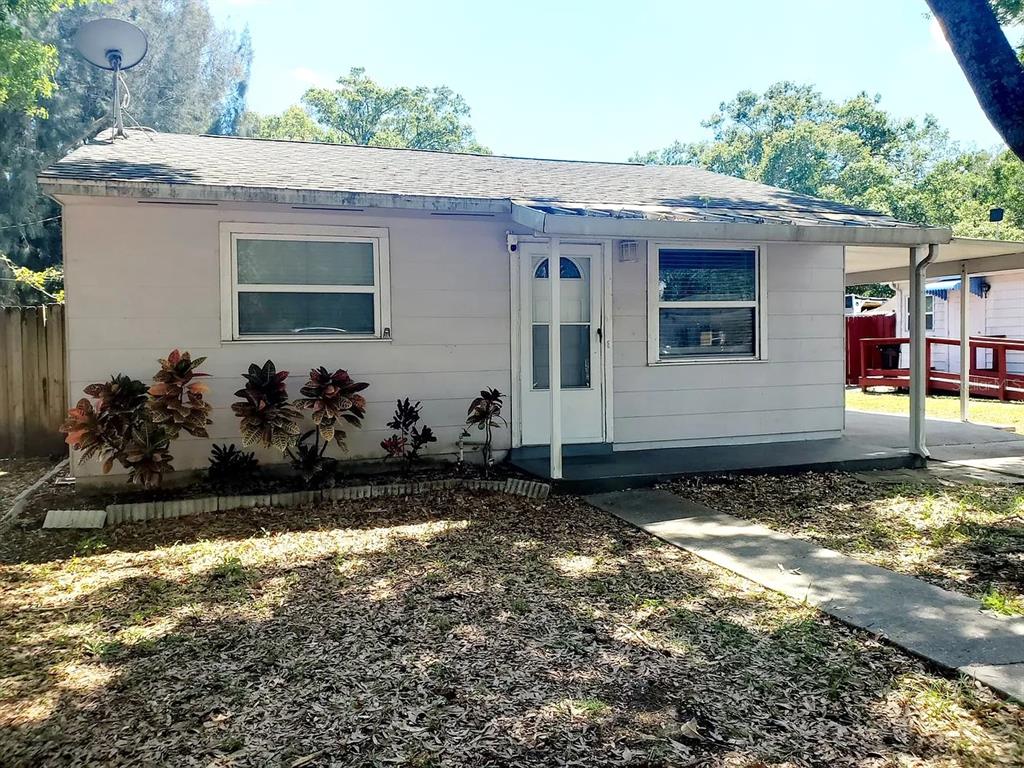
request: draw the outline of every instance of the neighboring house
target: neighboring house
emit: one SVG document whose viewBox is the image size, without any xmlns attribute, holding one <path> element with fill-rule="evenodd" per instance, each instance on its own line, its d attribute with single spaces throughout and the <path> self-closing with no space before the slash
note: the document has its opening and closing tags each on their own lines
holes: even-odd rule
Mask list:
<svg viewBox="0 0 1024 768">
<path fill-rule="evenodd" d="M 985 276 L 968 277 L 968 323 L 970 335 L 1015 339 L 1024 339 L 1024 271 L 1008 271 Z M 963 293 L 960 279 L 956 277 L 944 277 L 926 283 L 926 335 L 933 337 L 960 338 L 960 303 Z M 936 344 L 932 348 L 932 365 L 934 369 L 950 372 L 959 371 L 959 347 Z M 901 310 L 897 315 L 897 335 L 908 336 L 908 283 L 894 283 L 897 294 L 896 299 Z M 1011 373 L 1024 374 L 1024 352 L 1009 351 L 1007 355 L 1007 370 Z M 978 352 L 977 365 L 988 367 L 992 362 L 992 351 L 983 349 Z"/>
<path fill-rule="evenodd" d="M 846 315 L 855 315 L 873 311 L 879 309 L 886 301 L 885 299 L 854 294 L 845 294 L 844 309 Z"/>
<path fill-rule="evenodd" d="M 42 173 L 39 182 L 63 206 L 70 398 L 77 401 L 83 387 L 119 371 L 148 380 L 159 358 L 175 347 L 208 357 L 214 422 L 209 440 L 184 437 L 173 445 L 178 470 L 205 466 L 211 442 L 239 442 L 238 425 L 229 408 L 247 365 L 270 358 L 285 371 L 294 397 L 312 366 L 341 367 L 369 385 L 365 425 L 349 432 L 349 458 L 377 457 L 396 398 L 421 400 L 423 420 L 439 434 L 433 453 L 453 453 L 471 397 L 490 385 L 506 393 L 509 428 L 497 436 L 499 449 L 548 444 L 551 425 L 548 388 L 549 249 L 559 242 L 562 433 L 565 443 L 603 444 L 615 450 L 834 438 L 844 429 L 844 247 L 849 244 L 901 247 L 949 240 L 948 230 L 928 230 L 884 216 L 689 167 L 557 161 L 290 142 L 132 132 L 126 140 L 88 143 Z M 97 465 L 74 467 L 80 479 L 99 474 Z"/>
</svg>

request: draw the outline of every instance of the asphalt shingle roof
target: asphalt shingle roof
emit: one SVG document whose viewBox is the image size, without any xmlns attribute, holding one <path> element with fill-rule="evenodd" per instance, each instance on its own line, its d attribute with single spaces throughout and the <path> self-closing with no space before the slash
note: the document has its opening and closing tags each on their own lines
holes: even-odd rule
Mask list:
<svg viewBox="0 0 1024 768">
<path fill-rule="evenodd" d="M 89 182 L 159 184 L 402 195 L 515 201 L 551 212 L 578 215 L 633 215 L 655 218 L 755 220 L 773 223 L 832 224 L 891 227 L 908 225 L 881 214 L 687 166 L 647 166 L 635 164 L 567 161 L 178 134 L 132 132 L 127 139 L 112 141 L 97 140 L 81 146 L 40 174 L 43 185 L 80 181 Z"/>
</svg>

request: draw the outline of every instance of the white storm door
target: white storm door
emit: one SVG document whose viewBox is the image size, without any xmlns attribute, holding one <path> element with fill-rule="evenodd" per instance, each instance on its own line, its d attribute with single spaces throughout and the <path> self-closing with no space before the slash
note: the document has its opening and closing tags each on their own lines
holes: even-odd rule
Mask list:
<svg viewBox="0 0 1024 768">
<path fill-rule="evenodd" d="M 601 325 L 603 293 L 602 246 L 562 243 L 560 273 L 561 323 L 561 406 L 563 422 L 563 443 L 598 443 L 604 441 L 603 350 Z M 520 243 L 521 396 L 522 445 L 547 445 L 550 441 L 549 351 L 550 295 L 548 244 L 541 243 Z"/>
</svg>

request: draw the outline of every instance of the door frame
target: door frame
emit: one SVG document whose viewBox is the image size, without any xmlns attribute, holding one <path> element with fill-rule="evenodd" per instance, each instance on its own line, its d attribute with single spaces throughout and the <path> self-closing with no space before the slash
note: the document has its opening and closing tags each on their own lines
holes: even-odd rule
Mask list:
<svg viewBox="0 0 1024 768">
<path fill-rule="evenodd" d="M 613 241 L 609 239 L 563 239 L 562 244 L 598 246 L 602 272 L 600 325 L 602 338 L 601 357 L 601 397 L 603 442 L 609 444 L 614 442 L 613 391 L 613 318 L 612 295 Z M 512 390 L 509 398 L 510 408 L 511 448 L 522 448 L 522 398 L 523 366 L 522 361 L 523 341 L 521 329 L 522 311 L 522 267 L 526 249 L 509 250 L 511 350 L 511 380 Z M 549 238 L 530 236 L 518 236 L 518 243 L 540 244 L 549 243 Z"/>
</svg>

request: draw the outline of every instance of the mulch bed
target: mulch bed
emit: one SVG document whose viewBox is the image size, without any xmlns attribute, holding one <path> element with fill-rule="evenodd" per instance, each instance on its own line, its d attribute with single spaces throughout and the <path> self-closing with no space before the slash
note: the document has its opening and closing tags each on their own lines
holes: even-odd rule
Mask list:
<svg viewBox="0 0 1024 768">
<path fill-rule="evenodd" d="M 1009 600 L 1001 604 L 1003 613 L 1020 613 L 1024 606 L 1024 489 L 1013 485 L 907 483 L 900 485 L 869 484 L 854 475 L 841 473 L 810 473 L 784 476 L 729 476 L 676 482 L 667 486 L 679 494 L 720 511 L 760 523 L 893 570 L 918 577 L 938 586 L 982 599 L 996 595 Z"/>
<path fill-rule="evenodd" d="M 3 766 L 575 766 L 782 765 L 889 766 L 1019 765 L 1024 759 L 1024 711 L 974 684 L 931 673 L 921 662 L 640 533 L 566 495 L 539 501 L 459 490 L 421 497 L 343 502 L 294 510 L 251 510 L 89 532 L 21 530 L 0 545 L 0 760 Z"/>
<path fill-rule="evenodd" d="M 285 466 L 272 468 L 262 468 L 254 477 L 239 484 L 219 484 L 211 482 L 201 473 L 188 482 L 177 482 L 174 473 L 168 474 L 165 487 L 145 488 L 113 480 L 100 486 L 85 484 L 80 486 L 51 484 L 35 492 L 17 523 L 24 527 L 39 527 L 49 509 L 101 509 L 109 505 L 175 499 L 187 499 L 223 495 L 284 493 L 325 487 L 323 483 L 309 487 Z M 327 487 L 346 487 L 456 478 L 471 479 L 529 477 L 508 463 L 498 463 L 485 474 L 480 466 L 474 464 L 430 461 L 414 465 L 408 472 L 397 463 L 377 463 L 356 469 L 343 469 L 331 477 Z"/>
</svg>

